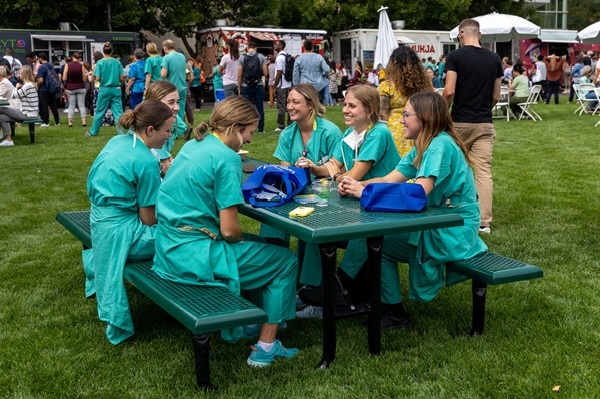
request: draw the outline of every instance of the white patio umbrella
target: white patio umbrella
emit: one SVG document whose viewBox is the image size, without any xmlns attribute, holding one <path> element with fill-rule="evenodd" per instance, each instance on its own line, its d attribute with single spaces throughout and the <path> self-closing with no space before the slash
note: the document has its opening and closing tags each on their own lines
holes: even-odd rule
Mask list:
<svg viewBox="0 0 600 399">
<path fill-rule="evenodd" d="M 578 40 L 583 43 L 600 43 L 600 21 L 589 26 L 578 32 L 577 37 Z"/>
<path fill-rule="evenodd" d="M 495 12 L 493 13 L 473 18 L 479 22 L 482 42 L 505 42 L 514 39 L 520 39 L 535 38 L 539 36 L 541 28 L 533 23 L 521 17 L 508 14 L 500 14 Z M 450 33 L 451 40 L 457 40 L 459 31 L 457 25 Z"/>
<path fill-rule="evenodd" d="M 374 67 L 376 67 L 380 64 L 384 67 L 386 67 L 393 50 L 397 48 L 398 46 L 390 21 L 386 11 L 388 7 L 381 6 L 379 10 L 379 21 L 377 41 L 376 43 L 374 59 Z"/>
</svg>

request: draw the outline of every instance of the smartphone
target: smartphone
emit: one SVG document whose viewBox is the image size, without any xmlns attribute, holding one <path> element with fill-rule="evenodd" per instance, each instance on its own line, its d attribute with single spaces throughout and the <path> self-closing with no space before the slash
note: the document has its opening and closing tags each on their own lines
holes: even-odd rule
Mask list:
<svg viewBox="0 0 600 399">
<path fill-rule="evenodd" d="M 312 207 L 299 207 L 289 212 L 289 216 L 292 217 L 304 217 L 314 212 L 314 208 Z"/>
</svg>

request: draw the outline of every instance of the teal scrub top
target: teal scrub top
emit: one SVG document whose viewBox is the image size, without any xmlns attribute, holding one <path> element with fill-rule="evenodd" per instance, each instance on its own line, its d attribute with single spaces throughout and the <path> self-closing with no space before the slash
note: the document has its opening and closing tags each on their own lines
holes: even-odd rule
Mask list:
<svg viewBox="0 0 600 399">
<path fill-rule="evenodd" d="M 179 91 L 186 90 L 187 88 L 186 74 L 187 64 L 186 59 L 184 55 L 176 51 L 172 51 L 172 52 L 166 55 L 162 58 L 161 67 L 166 69 L 168 74 L 167 75 L 166 80 L 176 86 Z"/>
<path fill-rule="evenodd" d="M 382 177 L 393 171 L 400 160 L 398 152 L 389 129 L 385 123 L 379 122 L 366 132 L 364 143 L 355 151 L 351 147 L 342 140 L 337 148 L 333 151 L 333 157 L 337 160 L 343 163 L 347 171 L 351 170 L 355 162 L 360 161 L 374 161 L 372 167 L 361 180 L 367 180 L 378 177 Z M 355 129 L 351 127 L 344 133 L 344 137 L 348 136 Z"/>
<path fill-rule="evenodd" d="M 242 205 L 244 201 L 241 190 L 242 168 L 240 157 L 216 137 L 209 133 L 202 141 L 192 140 L 184 145 L 173 162 L 165 177 L 158 195 L 157 214 L 158 224 L 154 270 L 162 277 L 172 281 L 203 285 L 224 285 L 234 292 L 240 293 L 236 256 L 226 241 L 221 238 L 219 211 L 230 207 Z"/>
<path fill-rule="evenodd" d="M 88 196 L 91 203 L 90 225 L 92 239 L 94 243 L 93 249 L 84 251 L 83 257 L 86 274 L 86 295 L 96 293 L 99 319 L 109 323 L 106 332 L 109 341 L 115 345 L 133 335 L 134 330 L 123 278 L 123 272 L 127 259 L 144 260 L 151 259 L 154 253 L 154 238 L 155 226 L 146 226 L 140 221 L 138 209 L 156 205 L 158 188 L 161 182 L 159 164 L 142 140 L 131 134 L 115 136 L 109 141 L 93 163 L 88 176 L 87 185 Z"/>
<path fill-rule="evenodd" d="M 307 143 L 305 149 L 298 124 L 295 122 L 282 131 L 279 138 L 278 145 L 274 153 L 274 157 L 284 162 L 294 165 L 298 159 L 303 156 L 303 152 L 306 151 L 306 157 L 316 164 L 321 165 L 328 161 L 332 156 L 335 149 L 339 147 L 342 136 L 341 130 L 333 123 L 317 116 L 316 121 L 316 127 Z"/>
<path fill-rule="evenodd" d="M 219 66 L 217 65 L 216 65 L 213 70 L 213 76 L 212 81 L 214 90 L 215 89 L 222 89 L 223 87 L 223 82 L 221 74 L 218 73 Z"/>
<path fill-rule="evenodd" d="M 161 72 L 162 56 L 158 55 L 147 57 L 144 70 L 144 74 L 150 74 L 150 81 L 151 83 L 158 80 L 162 80 L 160 72 Z"/>
<path fill-rule="evenodd" d="M 396 170 L 410 179 L 436 177 L 434 187 L 428 196 L 428 206 L 436 208 L 443 212 L 459 213 L 464 218 L 464 226 L 429 230 L 411 233 L 409 242 L 417 247 L 417 256 L 423 269 L 439 270 L 439 265 L 452 261 L 462 259 L 467 259 L 487 251 L 487 246 L 478 236 L 480 213 L 473 173 L 462 152 L 449 134 L 442 132 L 432 140 L 429 146 L 424 152 L 419 168 L 412 165 L 418 151 L 415 146 L 397 165 Z M 447 278 L 448 285 L 464 280 L 456 275 L 448 273 Z"/>
<path fill-rule="evenodd" d="M 88 195 L 92 205 L 100 207 L 112 207 L 126 210 L 138 215 L 138 209 L 155 205 L 158 188 L 161 182 L 159 165 L 156 159 L 140 138 L 136 138 L 134 147 L 134 134 L 128 134 L 115 136 L 109 141 L 93 163 L 88 176 L 87 185 Z"/>
<path fill-rule="evenodd" d="M 94 76 L 99 77 L 101 87 L 120 87 L 121 85 L 120 77 L 125 73 L 121 64 L 117 59 L 113 58 L 103 58 L 97 62 L 94 73 Z"/>
</svg>

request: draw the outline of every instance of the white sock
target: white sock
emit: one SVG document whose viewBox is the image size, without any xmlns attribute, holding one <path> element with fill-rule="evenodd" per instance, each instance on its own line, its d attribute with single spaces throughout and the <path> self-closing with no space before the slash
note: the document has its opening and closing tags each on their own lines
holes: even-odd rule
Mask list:
<svg viewBox="0 0 600 399">
<path fill-rule="evenodd" d="M 267 343 L 259 340 L 256 345 L 257 346 L 263 349 L 264 351 L 269 352 L 271 351 L 274 345 L 274 342 L 270 343 Z"/>
</svg>

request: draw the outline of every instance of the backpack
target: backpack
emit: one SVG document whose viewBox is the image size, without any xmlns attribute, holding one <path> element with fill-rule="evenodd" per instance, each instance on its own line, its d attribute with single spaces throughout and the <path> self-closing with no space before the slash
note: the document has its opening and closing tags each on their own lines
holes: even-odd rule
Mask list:
<svg viewBox="0 0 600 399">
<path fill-rule="evenodd" d="M 59 93 L 61 90 L 61 82 L 52 65 L 48 66 L 48 64 L 46 64 L 47 73 L 45 79 L 46 85 L 48 92 L 53 93 Z"/>
<path fill-rule="evenodd" d="M 295 58 L 289 54 L 285 53 L 287 54 L 284 54 L 285 58 L 285 67 L 284 76 L 285 80 L 291 83 L 292 83 L 293 77 L 293 71 L 295 62 Z"/>
<path fill-rule="evenodd" d="M 243 69 L 243 82 L 250 86 L 255 86 L 259 84 L 262 80 L 262 71 L 260 59 L 257 53 L 252 54 L 247 54 L 244 56 Z"/>
</svg>

